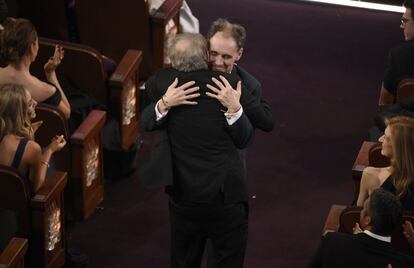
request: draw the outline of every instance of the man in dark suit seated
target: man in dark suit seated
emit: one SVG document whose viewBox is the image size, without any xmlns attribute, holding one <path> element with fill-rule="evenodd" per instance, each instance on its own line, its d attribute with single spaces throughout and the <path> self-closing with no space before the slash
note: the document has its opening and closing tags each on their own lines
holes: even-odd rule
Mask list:
<svg viewBox="0 0 414 268">
<path fill-rule="evenodd" d="M 406 0 L 404 3 L 405 11 L 401 19 L 401 23 L 400 28 L 403 29 L 405 40 L 403 44 L 395 47 L 390 50 L 388 61 L 386 68 L 380 95 L 380 99 L 379 103 L 382 105 L 388 105 L 393 103 L 396 95 L 396 91 L 398 84 L 403 78 L 414 77 L 414 61 L 412 60 L 414 57 L 414 19 L 413 15 L 414 4 L 414 0 Z"/>
<path fill-rule="evenodd" d="M 312 259 L 309 266 L 310 268 L 323 267 L 351 267 L 355 268 L 360 267 L 387 267 L 391 264 L 393 268 L 402 267 L 414 267 L 414 258 L 398 252 L 391 247 L 391 233 L 396 228 L 397 224 L 401 224 L 402 214 L 401 204 L 396 196 L 381 188 L 377 188 L 365 202 L 360 218 L 360 222 L 365 231 L 355 235 L 351 234 L 334 232 L 327 234 L 322 240 L 318 249 Z"/>
<path fill-rule="evenodd" d="M 163 176 L 171 176 L 171 184 L 166 190 L 170 197 L 169 206 L 171 218 L 171 241 L 172 267 L 200 267 L 205 241 L 211 238 L 217 257 L 219 267 L 242 267 L 247 239 L 247 196 L 243 160 L 237 151 L 244 148 L 249 144 L 254 130 L 240 103 L 241 85 L 235 78 L 228 74 L 209 71 L 207 63 L 207 42 L 200 34 L 183 34 L 177 36 L 172 42 L 169 53 L 173 68 L 162 69 L 146 81 L 146 89 L 153 103 L 144 110 L 141 120 L 141 125 L 144 130 L 163 130 L 160 145 L 152 150 L 161 150 L 157 157 L 150 160 L 153 164 L 153 172 L 147 172 L 148 180 L 152 179 L 151 174 L 160 173 L 155 169 L 164 170 Z M 232 96 L 223 106 L 206 86 L 210 82 L 213 76 L 218 80 L 220 90 L 225 91 L 235 88 L 234 92 L 227 92 Z M 162 183 L 166 182 L 164 177 Z"/>
</svg>

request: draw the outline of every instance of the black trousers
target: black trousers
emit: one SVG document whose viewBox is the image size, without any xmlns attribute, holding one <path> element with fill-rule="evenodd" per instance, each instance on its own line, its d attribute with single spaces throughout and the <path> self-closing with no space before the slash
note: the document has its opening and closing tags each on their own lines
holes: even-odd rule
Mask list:
<svg viewBox="0 0 414 268">
<path fill-rule="evenodd" d="M 247 203 L 225 204 L 199 204 L 177 201 L 171 198 L 169 203 L 171 226 L 171 268 L 196 268 L 200 267 L 202 257 L 205 247 L 207 239 L 211 240 L 216 264 L 218 268 L 239 268 L 243 267 L 247 239 L 248 221 L 248 214 Z"/>
</svg>

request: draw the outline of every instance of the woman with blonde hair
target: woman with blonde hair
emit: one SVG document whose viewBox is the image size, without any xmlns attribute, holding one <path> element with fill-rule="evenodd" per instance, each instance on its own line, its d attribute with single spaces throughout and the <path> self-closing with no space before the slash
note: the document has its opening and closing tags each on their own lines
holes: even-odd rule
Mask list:
<svg viewBox="0 0 414 268">
<path fill-rule="evenodd" d="M 22 86 L 14 84 L 0 84 L 0 152 L 0 164 L 12 167 L 16 169 L 29 180 L 32 193 L 35 193 L 43 184 L 51 155 L 65 146 L 66 142 L 63 135 L 54 137 L 50 143 L 42 153 L 40 145 L 33 140 L 34 130 L 30 120 L 36 116 L 35 109 L 37 102 L 33 100 L 29 92 Z"/>
<path fill-rule="evenodd" d="M 378 139 L 382 144 L 381 154 L 390 158 L 391 165 L 383 168 L 367 167 L 363 172 L 360 185 L 360 191 L 357 202 L 357 206 L 362 206 L 364 202 L 375 188 L 381 187 L 393 193 L 398 196 L 402 204 L 404 210 L 414 210 L 414 119 L 409 117 L 398 116 L 387 120 L 384 135 Z"/>
<path fill-rule="evenodd" d="M 0 33 L 0 69 L 0 84 L 13 83 L 23 85 L 37 102 L 42 102 L 57 107 L 64 114 L 67 119 L 70 117 L 70 105 L 58 81 L 55 70 L 63 58 L 64 54 L 62 47 L 56 46 L 54 54 L 44 66 L 45 74 L 48 81 L 46 82 L 41 81 L 30 73 L 30 64 L 35 61 L 39 47 L 37 33 L 32 23 L 28 20 L 20 18 L 16 19 L 8 18 L 3 25 L 4 29 Z"/>
</svg>

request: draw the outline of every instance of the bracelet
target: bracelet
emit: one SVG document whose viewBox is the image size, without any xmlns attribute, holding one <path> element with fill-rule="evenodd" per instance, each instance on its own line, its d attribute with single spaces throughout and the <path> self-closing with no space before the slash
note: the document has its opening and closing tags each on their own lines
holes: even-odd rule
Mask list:
<svg viewBox="0 0 414 268">
<path fill-rule="evenodd" d="M 165 95 L 165 93 L 161 98 L 161 100 L 167 111 L 169 108 L 170 108 L 168 104 L 168 103 L 169 102 L 164 99 Z"/>
<path fill-rule="evenodd" d="M 40 159 L 41 164 L 43 164 L 47 166 L 48 169 L 50 166 L 48 162 L 41 160 Z"/>
</svg>

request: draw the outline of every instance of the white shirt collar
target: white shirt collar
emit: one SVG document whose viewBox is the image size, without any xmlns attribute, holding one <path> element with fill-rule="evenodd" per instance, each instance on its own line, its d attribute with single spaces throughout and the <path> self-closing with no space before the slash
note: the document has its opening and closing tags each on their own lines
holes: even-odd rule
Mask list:
<svg viewBox="0 0 414 268">
<path fill-rule="evenodd" d="M 391 237 L 389 236 L 381 236 L 373 233 L 368 230 L 364 230 L 364 233 L 373 238 L 386 242 L 390 243 L 391 241 Z"/>
</svg>

